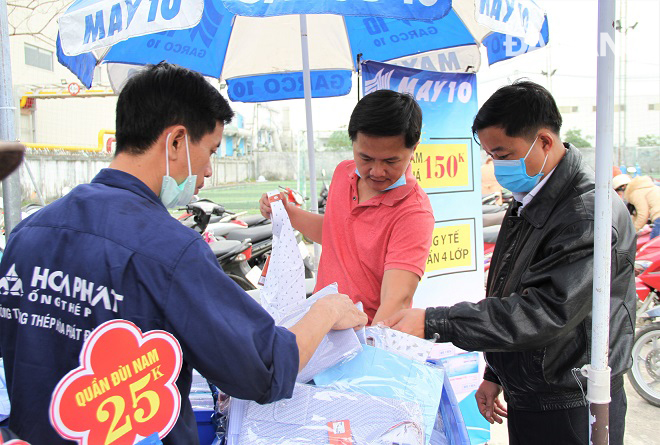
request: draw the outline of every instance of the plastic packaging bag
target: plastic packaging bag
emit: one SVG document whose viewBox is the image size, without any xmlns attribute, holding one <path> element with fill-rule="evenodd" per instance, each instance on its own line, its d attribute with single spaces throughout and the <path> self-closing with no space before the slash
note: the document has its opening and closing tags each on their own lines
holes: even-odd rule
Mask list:
<svg viewBox="0 0 660 445">
<path fill-rule="evenodd" d="M 365 337 L 366 335 L 366 344 L 391 352 L 424 364 L 427 360 L 435 343 L 380 325 L 366 328 Z"/>
<path fill-rule="evenodd" d="M 439 409 L 445 377 L 443 370 L 430 364 L 421 363 L 384 350 L 369 346 L 364 346 L 363 351 L 351 360 L 331 368 L 314 377 L 315 383 L 320 386 L 324 386 L 341 391 L 353 392 L 417 403 L 422 407 L 425 429 L 425 444 L 429 443 Z"/>
<path fill-rule="evenodd" d="M 286 313 L 288 307 L 299 304 L 305 300 L 304 263 L 295 236 L 293 228 L 278 191 L 268 192 L 272 211 L 273 233 L 273 248 L 269 263 L 265 284 L 260 294 L 262 305 L 276 320 Z"/>
<path fill-rule="evenodd" d="M 465 423 L 457 400 L 449 378 L 450 374 L 447 373 L 439 410 L 431 440 L 430 445 L 470 445 L 471 443 Z M 444 368 L 440 361 L 429 361 L 437 367 Z"/>
<path fill-rule="evenodd" d="M 323 339 L 308 363 L 304 369 L 300 371 L 297 378 L 297 382 L 305 383 L 309 381 L 317 374 L 331 367 L 349 360 L 354 357 L 362 350 L 362 346 L 353 328 L 340 331 L 330 331 Z M 308 312 L 310 308 L 318 299 L 330 294 L 338 293 L 337 283 L 327 286 L 299 305 L 293 307 L 289 307 L 289 311 L 277 324 L 289 328 L 295 324 Z"/>
<path fill-rule="evenodd" d="M 424 445 L 424 431 L 422 411 L 418 403 L 354 393 L 344 392 L 326 388 L 297 384 L 291 399 L 281 401 L 266 405 L 235 399 L 231 401 L 229 428 L 227 445 L 299 445 L 303 444 L 324 445 L 343 443 L 350 443 L 354 445 L 389 445 L 396 443 L 411 445 Z"/>
<path fill-rule="evenodd" d="M 0 421 L 2 421 L 9 417 L 11 407 L 5 378 L 3 359 L 4 358 L 0 357 Z"/>
</svg>

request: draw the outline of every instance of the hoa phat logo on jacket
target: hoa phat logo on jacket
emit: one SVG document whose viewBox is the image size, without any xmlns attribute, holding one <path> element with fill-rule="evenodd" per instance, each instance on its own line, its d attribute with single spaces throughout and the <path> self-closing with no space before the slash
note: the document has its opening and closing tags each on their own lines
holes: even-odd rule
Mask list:
<svg viewBox="0 0 660 445">
<path fill-rule="evenodd" d="M 18 296 L 23 296 L 23 291 L 22 280 L 18 276 L 15 271 L 15 264 L 13 264 L 5 276 L 0 279 L 0 295 L 7 296 L 7 295 Z"/>
</svg>

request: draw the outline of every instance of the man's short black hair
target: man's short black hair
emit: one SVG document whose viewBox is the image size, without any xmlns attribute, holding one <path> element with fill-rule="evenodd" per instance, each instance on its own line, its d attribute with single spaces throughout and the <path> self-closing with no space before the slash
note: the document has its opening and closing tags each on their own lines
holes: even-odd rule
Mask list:
<svg viewBox="0 0 660 445">
<path fill-rule="evenodd" d="M 353 111 L 349 122 L 348 131 L 350 139 L 355 143 L 358 132 L 371 136 L 392 136 L 403 135 L 405 139 L 405 146 L 412 149 L 420 139 L 422 123 L 422 110 L 415 100 L 411 95 L 399 93 L 391 90 L 379 90 L 365 96 L 358 102 Z"/>
<path fill-rule="evenodd" d="M 142 154 L 155 143 L 166 128 L 175 125 L 184 125 L 188 131 L 191 142 L 197 142 L 204 136 L 214 131 L 218 123 L 229 124 L 234 114 L 228 103 L 221 95 L 201 74 L 176 65 L 162 62 L 157 65 L 150 65 L 127 81 L 119 96 L 116 111 L 116 153 Z"/>
<path fill-rule="evenodd" d="M 476 136 L 478 131 L 491 127 L 499 127 L 504 129 L 506 135 L 510 137 L 522 137 L 528 139 L 533 139 L 540 128 L 547 128 L 559 136 L 562 123 L 562 119 L 555 101 L 551 94 L 544 87 L 529 81 L 518 81 L 510 85 L 500 88 L 484 103 L 475 117 L 472 127 L 472 133 Z"/>
</svg>

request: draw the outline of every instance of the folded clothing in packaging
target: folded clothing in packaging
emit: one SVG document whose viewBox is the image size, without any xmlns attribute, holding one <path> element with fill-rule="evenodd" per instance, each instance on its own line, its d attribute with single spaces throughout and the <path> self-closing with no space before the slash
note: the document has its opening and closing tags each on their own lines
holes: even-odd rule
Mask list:
<svg viewBox="0 0 660 445">
<path fill-rule="evenodd" d="M 355 331 L 352 329 L 337 331 L 330 331 L 323 339 L 307 364 L 298 374 L 296 381 L 302 383 L 309 382 L 317 374 L 331 367 L 349 360 L 358 354 L 362 350 L 362 346 Z M 338 288 L 336 282 L 322 289 L 299 305 L 287 308 L 286 314 L 281 319 L 276 321 L 279 325 L 289 328 L 298 322 L 308 312 L 310 308 L 318 299 L 330 294 L 338 293 Z"/>
<path fill-rule="evenodd" d="M 416 403 L 356 393 L 351 393 L 297 383 L 292 398 L 261 406 L 255 402 L 232 399 L 230 410 L 230 418 L 227 445 L 300 445 L 304 444 L 329 445 L 348 443 L 355 445 L 389 445 L 396 443 L 411 445 L 424 445 L 424 434 L 423 417 L 420 405 Z"/>
<path fill-rule="evenodd" d="M 343 363 L 330 368 L 314 377 L 314 382 L 320 386 L 324 386 L 341 391 L 353 392 L 417 403 L 421 406 L 423 412 L 425 429 L 425 443 L 429 443 L 439 409 L 445 377 L 443 369 L 429 364 L 421 363 L 381 349 L 365 345 L 360 353 L 349 361 Z"/>
</svg>

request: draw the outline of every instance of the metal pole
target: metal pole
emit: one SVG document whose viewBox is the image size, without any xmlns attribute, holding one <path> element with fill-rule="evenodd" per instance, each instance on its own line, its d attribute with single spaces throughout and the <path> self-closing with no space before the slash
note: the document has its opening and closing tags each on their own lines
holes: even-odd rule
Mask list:
<svg viewBox="0 0 660 445">
<path fill-rule="evenodd" d="M 614 0 L 599 0 L 598 17 L 597 102 L 596 129 L 596 164 L 594 253 L 591 364 L 585 365 L 582 372 L 587 378 L 587 398 L 589 405 L 590 443 L 596 445 L 607 445 L 609 441 L 610 369 L 608 364 L 610 303 L 611 231 L 612 212 L 611 205 L 611 177 L 613 144 L 614 70 L 615 59 L 613 49 L 606 43 L 614 41 L 614 30 L 615 6 Z"/>
<path fill-rule="evenodd" d="M 41 205 L 44 206 L 46 205 L 44 198 L 41 192 L 40 188 L 36 182 L 28 163 L 27 160 L 24 160 L 23 164 L 27 172 L 34 187 L 39 200 Z"/>
<path fill-rule="evenodd" d="M 7 5 L 6 1 L 0 1 L 0 141 L 15 141 L 15 106 L 12 89 L 11 64 L 9 44 Z M 11 231 L 20 221 L 21 216 L 20 212 L 21 198 L 20 169 L 16 169 L 10 176 L 3 180 L 3 192 L 5 235 L 8 238 Z"/>
<path fill-rule="evenodd" d="M 303 80 L 307 129 L 307 140 L 309 163 L 311 204 L 313 213 L 318 213 L 318 207 L 316 183 L 314 140 L 311 100 L 311 76 L 309 62 L 309 56 L 307 26 L 306 15 L 301 13 L 300 18 L 301 39 L 303 70 Z M 314 260 L 315 270 L 318 270 L 318 263 L 320 255 L 320 246 L 314 242 Z"/>
<path fill-rule="evenodd" d="M 624 80 L 623 59 L 623 43 L 625 39 L 625 35 L 623 35 L 624 25 L 625 21 L 623 4 L 621 2 L 619 14 L 619 30 L 621 33 L 619 45 L 620 53 L 618 59 L 619 72 L 618 81 L 618 100 L 619 104 L 617 117 L 618 119 L 618 158 L 617 156 L 618 166 L 622 165 L 623 141 L 623 105 L 624 101 L 623 84 Z"/>
<path fill-rule="evenodd" d="M 622 28 L 623 46 L 623 104 L 620 104 L 620 111 L 622 108 L 623 116 L 623 149 L 625 150 L 627 146 L 627 39 L 628 27 L 627 23 L 628 1 L 624 0 L 623 5 L 624 11 L 623 23 L 621 24 Z"/>
</svg>

